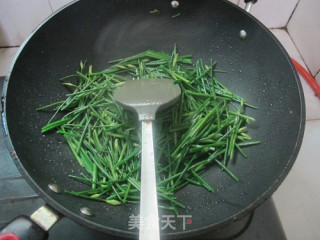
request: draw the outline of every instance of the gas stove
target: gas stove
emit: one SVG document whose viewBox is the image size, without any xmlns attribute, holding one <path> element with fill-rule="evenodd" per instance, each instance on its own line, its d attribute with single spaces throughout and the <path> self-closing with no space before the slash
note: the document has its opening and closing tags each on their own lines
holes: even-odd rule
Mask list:
<svg viewBox="0 0 320 240">
<path fill-rule="evenodd" d="M 7 149 L 2 129 L 0 132 L 0 195 L 0 229 L 8 222 L 19 215 L 30 215 L 41 206 L 45 204 L 44 200 L 39 197 L 26 182 L 21 175 L 14 164 Z M 243 218 L 223 228 L 191 239 L 216 240 L 234 239 L 237 240 L 252 239 L 275 240 L 286 240 L 285 234 L 272 198 L 269 198 L 259 207 Z M 98 240 L 102 239 L 119 240 L 123 238 L 110 236 L 104 233 L 96 231 L 80 225 L 67 218 L 62 218 L 58 223 L 53 226 L 49 233 L 49 240 L 73 239 L 82 240 L 93 239 Z M 2 88 L 4 77 L 0 77 L 0 90 Z"/>
</svg>

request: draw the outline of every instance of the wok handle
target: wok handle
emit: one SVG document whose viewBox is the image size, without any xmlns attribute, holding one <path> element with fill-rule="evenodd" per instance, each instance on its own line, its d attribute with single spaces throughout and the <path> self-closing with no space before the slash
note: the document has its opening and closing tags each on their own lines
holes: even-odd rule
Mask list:
<svg viewBox="0 0 320 240">
<path fill-rule="evenodd" d="M 160 240 L 159 225 L 158 209 L 157 194 L 156 181 L 155 164 L 154 157 L 153 134 L 152 123 L 151 119 L 146 121 L 141 121 L 142 131 L 142 145 L 141 168 L 141 189 L 140 212 L 140 225 L 139 240 Z"/>
<path fill-rule="evenodd" d="M 0 230 L 0 240 L 44 240 L 48 238 L 48 232 L 51 227 L 60 219 L 60 215 L 52 209 L 49 206 L 45 205 L 36 210 L 30 217 L 22 215 L 23 216 L 19 216 L 11 221 Z"/>
<path fill-rule="evenodd" d="M 252 5 L 256 3 L 258 0 L 245 0 L 243 1 L 247 4 L 246 5 L 244 9 L 245 11 L 250 12 Z"/>
<path fill-rule="evenodd" d="M 0 232 L 0 240 L 25 240 L 29 239 L 36 240 L 44 240 L 48 238 L 48 233 L 28 217 L 26 216 L 19 216 L 7 224 Z"/>
</svg>

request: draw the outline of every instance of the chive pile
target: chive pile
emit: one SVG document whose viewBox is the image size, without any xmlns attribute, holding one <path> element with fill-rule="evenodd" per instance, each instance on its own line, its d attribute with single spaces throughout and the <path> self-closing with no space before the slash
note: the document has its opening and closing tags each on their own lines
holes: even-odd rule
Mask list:
<svg viewBox="0 0 320 240">
<path fill-rule="evenodd" d="M 242 98 L 233 93 L 220 82 L 215 76 L 216 62 L 211 61 L 207 66 L 201 59 L 192 64 L 191 55 L 179 56 L 175 46 L 171 55 L 150 50 L 131 57 L 114 61 L 112 66 L 101 72 L 93 72 L 92 65 L 88 67 L 81 61 L 79 71 L 62 79 L 64 85 L 74 89 L 73 93 L 67 94 L 66 100 L 58 102 L 39 108 L 38 110 L 53 108 L 57 111 L 52 117 L 47 125 L 42 128 L 43 133 L 54 130 L 64 135 L 66 141 L 78 162 L 87 171 L 79 176 L 70 175 L 70 177 L 83 182 L 84 190 L 80 192 L 66 191 L 66 193 L 81 197 L 105 202 L 114 205 L 125 203 L 138 203 L 140 196 L 140 168 L 141 138 L 139 125 L 133 113 L 125 111 L 114 101 L 113 94 L 115 89 L 122 86 L 125 81 L 153 78 L 169 78 L 179 85 L 182 92 L 180 102 L 170 109 L 157 113 L 155 124 L 155 155 L 157 174 L 157 189 L 160 208 L 177 212 L 177 208 L 186 208 L 183 204 L 177 200 L 174 193 L 189 184 L 201 186 L 210 191 L 215 190 L 200 176 L 205 172 L 209 165 L 216 164 L 227 174 L 235 180 L 240 180 L 228 168 L 228 162 L 234 158 L 236 150 L 246 158 L 243 147 L 260 143 L 252 140 L 246 133 L 246 124 L 255 120 L 244 114 L 244 107 L 253 107 Z M 61 119 L 56 120 L 58 111 L 65 113 Z"/>
</svg>

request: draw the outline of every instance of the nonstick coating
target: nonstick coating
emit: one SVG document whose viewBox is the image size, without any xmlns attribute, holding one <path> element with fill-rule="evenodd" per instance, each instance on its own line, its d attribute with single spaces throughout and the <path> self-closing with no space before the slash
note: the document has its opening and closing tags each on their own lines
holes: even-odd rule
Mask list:
<svg viewBox="0 0 320 240">
<path fill-rule="evenodd" d="M 298 77 L 285 50 L 268 30 L 254 18 L 241 9 L 229 3 L 218 0 L 181 0 L 179 9 L 172 9 L 169 1 L 132 0 L 128 1 L 120 0 L 88 0 L 75 3 L 57 13 L 40 26 L 20 49 L 11 70 L 6 79 L 4 93 L 5 111 L 9 135 L 7 141 L 14 160 L 21 172 L 38 193 L 53 207 L 66 216 L 84 225 L 116 235 L 130 237 L 137 236 L 137 228 L 133 231 L 128 230 L 129 215 L 138 215 L 140 209 L 135 205 L 110 206 L 106 204 L 77 198 L 64 194 L 56 194 L 48 189 L 48 183 L 56 183 L 65 190 L 84 189 L 81 184 L 69 178 L 69 174 L 77 174 L 83 171 L 78 165 L 62 136 L 54 133 L 42 135 L 40 130 L 52 116 L 51 112 L 36 112 L 36 108 L 65 98 L 68 91 L 58 79 L 78 71 L 80 59 L 94 65 L 94 70 L 102 70 L 108 66 L 108 61 L 133 55 L 149 49 L 170 53 L 176 42 L 181 54 L 192 54 L 195 60 L 200 58 L 209 63 L 211 58 L 218 62 L 218 69 L 224 70 L 228 73 L 218 73 L 217 77 L 229 88 L 252 104 L 258 106 L 258 110 L 247 108 L 246 113 L 257 120 L 249 124 L 248 133 L 255 140 L 261 140 L 261 144 L 245 149 L 249 157 L 245 159 L 238 155 L 228 167 L 241 179 L 237 183 L 215 165 L 203 176 L 215 190 L 213 194 L 202 188 L 190 185 L 181 190 L 176 198 L 188 207 L 184 210 L 180 210 L 179 215 L 192 215 L 192 224 L 187 224 L 183 231 L 183 218 L 174 217 L 176 230 L 167 227 L 162 233 L 168 238 L 177 238 L 188 237 L 215 229 L 242 217 L 260 204 L 275 191 L 291 168 L 298 153 L 303 136 L 305 120 L 305 109 L 303 93 Z M 78 211 L 82 207 L 88 207 L 96 214 L 92 217 L 84 216 Z M 243 28 L 247 33 L 247 38 L 243 40 L 239 38 L 239 33 Z M 148 12 L 154 9 L 160 10 L 159 16 Z M 160 211 L 160 215 L 173 215 L 175 213 Z M 179 17 L 172 20 L 171 16 L 181 13 Z"/>
</svg>

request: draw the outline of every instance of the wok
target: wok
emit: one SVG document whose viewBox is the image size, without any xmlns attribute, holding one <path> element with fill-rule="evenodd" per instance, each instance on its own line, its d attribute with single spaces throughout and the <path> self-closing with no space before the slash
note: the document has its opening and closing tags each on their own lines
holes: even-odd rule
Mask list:
<svg viewBox="0 0 320 240">
<path fill-rule="evenodd" d="M 240 8 L 222 0 L 181 0 L 179 8 L 175 9 L 171 8 L 170 1 L 158 0 L 121 0 L 97 1 L 83 0 L 74 3 L 58 12 L 43 23 L 25 42 L 19 51 L 6 78 L 2 102 L 4 107 L 3 120 L 8 147 L 18 168 L 29 183 L 42 198 L 57 211 L 83 225 L 111 234 L 124 237 L 137 237 L 138 229 L 128 230 L 129 216 L 139 214 L 138 206 L 128 204 L 113 206 L 50 191 L 47 184 L 56 183 L 63 189 L 74 190 L 82 190 L 82 184 L 69 178 L 69 174 L 78 174 L 83 171 L 78 164 L 61 136 L 57 134 L 41 135 L 41 129 L 51 117 L 51 113 L 35 111 L 37 107 L 64 99 L 67 91 L 59 81 L 61 77 L 71 74 L 78 70 L 80 60 L 84 60 L 93 65 L 96 71 L 106 69 L 108 61 L 133 55 L 149 49 L 159 51 L 170 52 L 176 42 L 181 54 L 192 54 L 194 59 L 203 59 L 206 63 L 212 59 L 218 62 L 218 68 L 228 73 L 217 73 L 217 77 L 229 88 L 252 104 L 258 106 L 259 110 L 247 108 L 246 113 L 257 120 L 249 125 L 248 133 L 254 139 L 261 140 L 261 144 L 247 148 L 248 159 L 243 159 L 239 154 L 229 167 L 241 179 L 237 183 L 215 165 L 202 175 L 215 190 L 214 194 L 195 186 L 189 185 L 177 193 L 177 199 L 188 207 L 184 210 L 180 210 L 179 214 L 191 216 L 193 224 L 186 224 L 183 230 L 183 218 L 175 218 L 175 230 L 167 228 L 162 231 L 163 238 L 179 238 L 195 236 L 221 227 L 244 216 L 268 198 L 278 187 L 290 170 L 298 153 L 303 136 L 305 120 L 305 110 L 304 97 L 299 79 L 287 53 L 271 32 L 257 20 Z M 80 209 L 87 206 L 94 212 L 94 216 L 82 215 Z M 240 30 L 246 30 L 247 38 L 242 40 L 239 35 Z M 150 14 L 152 9 L 159 9 L 160 15 Z M 161 209 L 159 215 L 174 215 Z M 181 13 L 179 17 L 172 20 L 171 16 Z"/>
</svg>

